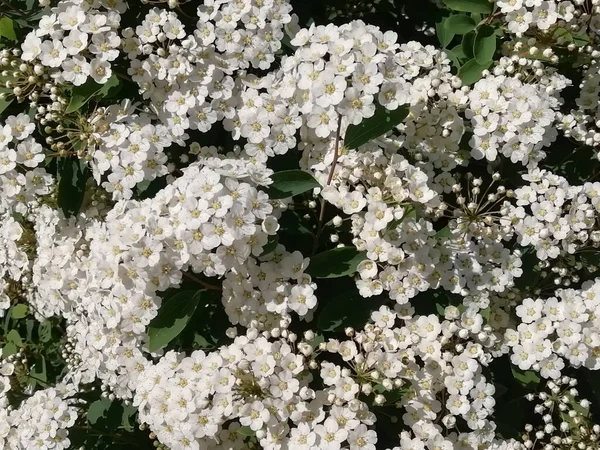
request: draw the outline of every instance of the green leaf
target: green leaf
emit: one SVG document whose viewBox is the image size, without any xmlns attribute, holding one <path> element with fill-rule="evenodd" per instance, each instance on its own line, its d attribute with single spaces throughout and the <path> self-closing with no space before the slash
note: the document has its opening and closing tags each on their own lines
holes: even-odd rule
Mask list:
<svg viewBox="0 0 600 450">
<path fill-rule="evenodd" d="M 328 302 L 318 316 L 317 324 L 317 328 L 322 331 L 336 332 L 344 330 L 347 327 L 361 328 L 369 319 L 372 312 L 380 307 L 380 303 L 372 298 L 365 298 L 361 297 L 358 291 L 355 289 L 334 297 L 333 299 Z"/>
<path fill-rule="evenodd" d="M 74 86 L 72 90 L 70 102 L 65 111 L 66 114 L 73 113 L 81 108 L 90 101 L 91 98 L 98 94 L 105 98 L 112 89 L 119 86 L 120 82 L 117 76 L 114 75 L 109 78 L 105 84 L 99 84 L 91 80 L 88 81 L 80 86 Z"/>
<path fill-rule="evenodd" d="M 446 26 L 447 19 L 445 19 L 440 22 L 436 23 L 436 32 L 440 43 L 443 48 L 446 48 L 453 39 L 455 34 Z"/>
<path fill-rule="evenodd" d="M 589 44 L 589 35 L 586 33 L 571 33 L 572 41 L 576 46 L 580 47 Z"/>
<path fill-rule="evenodd" d="M 285 171 L 277 172 L 272 175 L 271 178 L 273 182 L 267 189 L 267 193 L 271 199 L 279 199 L 288 198 L 300 194 L 317 187 L 321 186 L 310 173 L 300 170 L 287 170 Z"/>
<path fill-rule="evenodd" d="M 493 8 L 493 4 L 487 0 L 443 0 L 444 4 L 449 8 L 456 11 L 465 12 L 481 13 L 488 14 L 492 12 Z"/>
<path fill-rule="evenodd" d="M 389 110 L 378 104 L 373 116 L 364 120 L 359 125 L 349 125 L 344 136 L 344 147 L 348 149 L 354 149 L 374 139 L 383 135 L 401 123 L 409 115 L 409 107 L 405 105 L 399 107 L 395 110 Z"/>
<path fill-rule="evenodd" d="M 353 247 L 340 247 L 317 254 L 312 258 L 306 271 L 310 275 L 316 278 L 336 278 L 354 274 L 359 263 L 367 258 L 365 252 L 360 252 Z"/>
<path fill-rule="evenodd" d="M 449 227 L 447 226 L 440 230 L 435 234 L 435 238 L 442 241 L 447 239 L 447 238 L 451 237 L 452 233 Z"/>
<path fill-rule="evenodd" d="M 46 361 L 44 356 L 40 356 L 38 360 L 37 360 L 32 368 L 31 373 L 32 377 L 30 382 L 36 383 L 43 387 L 47 381 L 47 376 Z"/>
<path fill-rule="evenodd" d="M 194 313 L 200 302 L 203 291 L 200 290 L 196 291 L 186 291 L 180 292 L 172 297 L 163 304 L 159 310 L 158 314 L 150 323 L 148 327 L 148 347 L 151 352 L 157 351 L 165 346 L 180 334 L 186 326 Z"/>
<path fill-rule="evenodd" d="M 89 170 L 85 164 L 81 160 L 76 157 L 71 157 L 64 160 L 59 173 L 59 181 L 57 201 L 58 205 L 62 210 L 66 217 L 76 215 L 79 211 L 82 205 L 85 194 L 85 188 L 87 180 L 89 177 Z"/>
<path fill-rule="evenodd" d="M 473 45 L 473 52 L 477 63 L 483 65 L 490 62 L 492 59 L 496 50 L 496 37 L 494 33 L 494 28 L 488 25 L 483 25 L 478 28 Z"/>
<path fill-rule="evenodd" d="M 4 112 L 12 103 L 14 101 L 15 97 L 13 97 L 9 100 L 0 100 L 0 114 Z"/>
<path fill-rule="evenodd" d="M 256 433 L 248 426 L 243 426 L 236 430 L 238 434 L 239 434 L 246 437 L 252 437 L 256 435 Z"/>
<path fill-rule="evenodd" d="M 475 32 L 473 31 L 464 35 L 461 43 L 461 47 L 464 58 L 468 59 L 472 59 L 474 56 L 473 50 L 475 37 Z"/>
<path fill-rule="evenodd" d="M 579 419 L 584 418 L 584 419 L 589 418 L 590 414 L 589 408 L 583 407 L 570 393 L 566 393 L 561 396 L 565 396 L 568 398 L 570 407 L 565 411 L 559 411 L 561 420 L 570 424 L 571 428 L 578 427 L 578 425 L 574 422 L 575 417 L 571 417 L 567 411 L 572 410 L 576 412 Z"/>
<path fill-rule="evenodd" d="M 511 365 L 511 371 L 512 369 L 513 376 L 522 386 L 530 388 L 538 385 L 540 381 L 540 377 L 535 371 L 529 370 L 525 371 L 521 370 L 517 367 Z"/>
<path fill-rule="evenodd" d="M 474 58 L 468 61 L 459 69 L 458 74 L 464 85 L 471 85 L 475 83 L 481 79 L 483 71 L 487 69 L 491 64 L 491 62 L 482 65 L 478 63 Z"/>
<path fill-rule="evenodd" d="M 401 400 L 403 396 L 407 393 L 407 388 L 395 388 L 391 390 L 387 390 L 382 384 L 378 384 L 373 387 L 373 392 L 384 395 L 386 399 L 385 405 L 390 405 L 395 403 Z"/>
<path fill-rule="evenodd" d="M 37 322 L 33 319 L 30 318 L 26 320 L 26 333 L 27 335 L 26 340 L 30 342 L 32 341 L 33 337 L 33 331 L 35 326 Z"/>
<path fill-rule="evenodd" d="M 52 336 L 51 337 L 52 326 L 51 322 L 47 320 L 45 320 L 39 324 L 38 331 L 39 340 L 43 343 L 49 342 L 50 341 Z"/>
<path fill-rule="evenodd" d="M 96 95 L 98 95 L 104 98 L 112 98 L 120 89 L 121 85 L 121 81 L 117 75 L 113 74 L 104 84 L 100 85 L 101 86 Z"/>
<path fill-rule="evenodd" d="M 93 425 L 97 423 L 101 418 L 103 418 L 110 407 L 112 403 L 109 399 L 103 398 L 104 399 L 97 400 L 90 404 L 87 413 L 87 419 L 89 423 Z"/>
<path fill-rule="evenodd" d="M 463 60 L 466 59 L 463 51 L 462 50 L 462 45 L 460 44 L 456 46 L 449 50 L 445 50 L 445 52 L 450 60 L 451 60 L 454 66 L 458 69 L 460 69 Z"/>
<path fill-rule="evenodd" d="M 16 304 L 12 309 L 12 317 L 15 319 L 20 319 L 26 317 L 26 316 L 28 312 L 28 306 L 24 304 Z"/>
<path fill-rule="evenodd" d="M 274 236 L 269 236 L 267 244 L 263 247 L 263 250 L 260 256 L 261 257 L 273 252 L 276 248 L 279 243 L 279 240 L 278 235 L 272 235 Z"/>
<path fill-rule="evenodd" d="M 65 111 L 66 115 L 72 113 L 78 110 L 82 107 L 99 91 L 102 85 L 90 80 L 80 86 L 76 86 L 72 89 L 70 102 Z"/>
<path fill-rule="evenodd" d="M 459 35 L 463 35 L 475 29 L 476 25 L 475 21 L 469 16 L 465 14 L 456 14 L 450 16 L 445 20 L 444 25 L 448 32 Z"/>
<path fill-rule="evenodd" d="M 13 329 L 14 330 L 11 330 L 7 333 L 6 338 L 8 342 L 12 342 L 14 344 L 18 347 L 22 346 L 23 344 L 22 338 L 17 330 Z"/>
<path fill-rule="evenodd" d="M 3 349 L 2 350 L 1 354 L 2 358 L 6 358 L 7 357 L 13 355 L 17 353 L 17 346 L 12 342 L 7 342 L 5 346 L 1 348 Z"/>
<path fill-rule="evenodd" d="M 134 430 L 135 425 L 135 421 L 134 417 L 137 412 L 137 407 L 131 405 L 123 404 L 123 412 L 121 425 L 125 431 L 130 432 Z"/>
<path fill-rule="evenodd" d="M 10 18 L 6 17 L 2 17 L 0 20 L 0 36 L 6 38 L 10 40 L 16 41 L 17 37 L 14 28 L 14 23 Z"/>
<path fill-rule="evenodd" d="M 462 48 L 462 43 L 458 45 L 446 52 L 448 52 L 452 53 L 456 58 L 460 60 L 467 59 L 467 58 Z"/>
</svg>

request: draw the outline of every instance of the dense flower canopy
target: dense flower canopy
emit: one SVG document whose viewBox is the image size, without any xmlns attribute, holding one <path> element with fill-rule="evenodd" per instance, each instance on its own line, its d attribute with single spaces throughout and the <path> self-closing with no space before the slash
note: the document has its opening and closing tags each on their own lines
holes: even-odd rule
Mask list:
<svg viewBox="0 0 600 450">
<path fill-rule="evenodd" d="M 600 241 L 600 47 L 600 0 L 443 0 L 422 6 L 436 13 L 423 20 L 408 4 L 396 8 L 398 23 L 411 23 L 411 33 L 359 19 L 344 9 L 326 21 L 307 21 L 290 0 L 125 1 L 121 0 L 15 0 L 0 20 L 0 110 L 0 449 L 23 450 L 128 448 L 310 450 L 447 450 L 598 449 L 597 409 L 600 400 L 600 278 L 596 278 Z"/>
</svg>

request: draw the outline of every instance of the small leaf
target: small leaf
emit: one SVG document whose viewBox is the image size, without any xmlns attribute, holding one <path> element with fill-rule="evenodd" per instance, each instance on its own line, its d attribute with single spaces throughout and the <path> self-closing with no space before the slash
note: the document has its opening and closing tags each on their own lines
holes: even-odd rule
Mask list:
<svg viewBox="0 0 600 450">
<path fill-rule="evenodd" d="M 59 181 L 57 201 L 58 205 L 62 210 L 67 218 L 78 213 L 82 205 L 85 194 L 85 186 L 90 173 L 88 168 L 81 160 L 76 157 L 65 158 L 59 174 Z"/>
<path fill-rule="evenodd" d="M 33 331 L 35 326 L 37 322 L 33 319 L 30 318 L 26 320 L 26 332 L 27 336 L 26 340 L 31 342 L 33 338 Z"/>
<path fill-rule="evenodd" d="M 435 238 L 438 240 L 443 241 L 452 236 L 452 233 L 448 225 L 440 230 L 435 234 Z"/>
<path fill-rule="evenodd" d="M 104 398 L 104 399 L 97 400 L 90 404 L 87 413 L 87 419 L 89 423 L 93 425 L 97 423 L 101 418 L 103 418 L 106 413 L 110 407 L 112 402 L 108 399 Z"/>
<path fill-rule="evenodd" d="M 572 39 L 572 41 L 576 46 L 581 47 L 587 45 L 589 42 L 589 37 L 587 33 L 571 33 Z"/>
<path fill-rule="evenodd" d="M 15 319 L 20 319 L 26 317 L 26 316 L 28 312 L 28 306 L 24 304 L 16 304 L 12 309 L 12 317 Z"/>
<path fill-rule="evenodd" d="M 272 235 L 274 236 L 269 236 L 267 244 L 263 247 L 263 250 L 260 256 L 261 257 L 273 252 L 276 248 L 279 243 L 279 239 L 278 235 Z"/>
<path fill-rule="evenodd" d="M 115 88 L 120 87 L 120 80 L 116 75 L 112 75 L 104 84 L 99 84 L 91 80 L 88 81 L 80 86 L 74 86 L 72 90 L 70 102 L 65 111 L 66 115 L 72 113 L 78 110 L 88 103 L 93 96 L 98 95 L 105 97 Z"/>
<path fill-rule="evenodd" d="M 313 176 L 307 172 L 300 170 L 288 170 L 274 173 L 271 177 L 273 183 L 268 186 L 267 193 L 271 199 L 279 199 L 288 198 L 305 192 L 312 189 L 320 186 Z"/>
<path fill-rule="evenodd" d="M 378 384 L 373 387 L 373 392 L 380 394 L 384 396 L 386 400 L 384 405 L 390 405 L 395 403 L 401 400 L 403 396 L 407 393 L 407 388 L 395 388 L 388 391 L 382 384 Z"/>
<path fill-rule="evenodd" d="M 0 114 L 6 110 L 12 103 L 14 101 L 14 97 L 13 97 L 9 100 L 0 100 Z"/>
<path fill-rule="evenodd" d="M 78 110 L 82 107 L 101 89 L 102 85 L 90 80 L 80 86 L 73 87 L 71 95 L 71 99 L 65 111 L 65 114 L 69 114 L 74 112 Z"/>
<path fill-rule="evenodd" d="M 135 406 L 124 404 L 123 406 L 123 410 L 121 426 L 128 432 L 133 432 L 135 425 L 135 421 L 134 417 L 138 410 Z"/>
<path fill-rule="evenodd" d="M 454 34 L 463 35 L 475 29 L 476 25 L 475 21 L 472 18 L 465 14 L 457 14 L 449 16 L 444 23 L 445 27 L 449 32 Z"/>
<path fill-rule="evenodd" d="M 540 378 L 538 374 L 534 371 L 530 370 L 524 371 L 515 366 L 511 366 L 511 371 L 512 369 L 513 376 L 519 383 L 525 387 L 529 387 L 536 386 L 540 383 Z"/>
<path fill-rule="evenodd" d="M 17 330 L 13 329 L 14 330 L 11 330 L 7 333 L 6 338 L 8 342 L 12 342 L 14 344 L 18 347 L 22 346 L 23 344 L 22 338 Z"/>
<path fill-rule="evenodd" d="M 461 42 L 461 46 L 464 58 L 468 59 L 472 59 L 474 56 L 473 50 L 475 37 L 475 32 L 473 31 L 464 35 Z"/>
<path fill-rule="evenodd" d="M 481 13 L 488 14 L 492 12 L 493 8 L 493 4 L 486 0 L 443 0 L 444 4 L 449 8 L 456 11 L 465 12 Z"/>
<path fill-rule="evenodd" d="M 31 381 L 38 384 L 43 387 L 47 380 L 47 376 L 46 361 L 44 356 L 40 356 L 38 360 L 37 360 L 32 368 L 31 373 L 32 377 Z"/>
<path fill-rule="evenodd" d="M 482 309 L 479 312 L 480 315 L 485 319 L 486 323 L 488 323 L 490 319 L 490 315 L 491 311 L 489 307 L 488 308 Z"/>
<path fill-rule="evenodd" d="M 440 43 L 443 48 L 446 48 L 453 39 L 455 34 L 446 26 L 447 19 L 445 19 L 440 22 L 436 23 L 436 32 Z"/>
<path fill-rule="evenodd" d="M 6 17 L 2 17 L 0 20 L 0 36 L 6 38 L 10 40 L 16 41 L 17 37 L 14 28 L 14 23 L 10 18 Z"/>
<path fill-rule="evenodd" d="M 373 311 L 379 308 L 380 303 L 371 298 L 363 298 L 356 289 L 355 289 L 336 296 L 328 302 L 318 316 L 317 324 L 317 328 L 322 331 L 336 332 L 341 331 L 348 327 L 362 328 L 368 321 Z"/>
<path fill-rule="evenodd" d="M 1 348 L 1 355 L 4 359 L 8 357 L 17 353 L 17 346 L 12 342 L 7 342 L 5 346 Z"/>
<path fill-rule="evenodd" d="M 50 321 L 46 320 L 45 320 L 39 324 L 38 331 L 38 335 L 41 342 L 44 343 L 49 342 L 51 339 L 51 335 L 52 325 Z"/>
<path fill-rule="evenodd" d="M 256 435 L 256 433 L 248 426 L 243 426 L 236 430 L 238 434 L 239 434 L 246 437 L 252 437 Z"/>
<path fill-rule="evenodd" d="M 455 57 L 460 60 L 467 59 L 462 47 L 462 44 L 460 44 L 447 51 L 448 52 L 453 53 Z"/>
<path fill-rule="evenodd" d="M 492 59 L 496 50 L 496 37 L 494 33 L 494 28 L 487 25 L 483 25 L 478 28 L 473 45 L 473 52 L 477 63 L 483 65 L 490 62 Z"/>
<path fill-rule="evenodd" d="M 569 407 L 567 411 L 559 411 L 560 416 L 562 421 L 567 423 L 573 428 L 578 426 L 579 421 L 575 422 L 575 417 L 581 420 L 582 418 L 584 419 L 589 418 L 590 413 L 589 408 L 584 407 L 569 393 L 565 393 L 560 397 L 566 396 L 568 399 Z M 568 412 L 570 410 L 577 412 L 577 416 L 571 417 Z"/>
<path fill-rule="evenodd" d="M 395 110 L 389 110 L 380 105 L 377 105 L 374 115 L 370 118 L 363 120 L 359 125 L 349 125 L 344 136 L 344 147 L 348 149 L 354 149 L 369 142 L 374 139 L 383 135 L 398 125 L 408 116 L 409 110 L 407 105 L 400 106 Z"/>
<path fill-rule="evenodd" d="M 468 61 L 459 69 L 458 74 L 464 85 L 471 85 L 475 83 L 481 79 L 483 71 L 487 69 L 491 64 L 491 62 L 483 65 L 478 63 L 474 58 Z"/>
<path fill-rule="evenodd" d="M 95 93 L 103 98 L 112 98 L 119 91 L 121 86 L 121 82 L 117 75 L 113 74 L 105 83 L 101 85 L 100 89 Z"/>
<path fill-rule="evenodd" d="M 316 278 L 336 278 L 354 274 L 359 263 L 367 258 L 365 252 L 360 252 L 353 247 L 340 247 L 317 254 L 312 258 L 306 271 L 310 275 Z"/>
<path fill-rule="evenodd" d="M 186 291 L 180 292 L 172 297 L 162 305 L 156 317 L 152 320 L 148 326 L 148 347 L 151 352 L 157 351 L 165 346 L 180 334 L 184 329 L 193 315 L 201 299 L 202 290 L 197 291 Z"/>
</svg>

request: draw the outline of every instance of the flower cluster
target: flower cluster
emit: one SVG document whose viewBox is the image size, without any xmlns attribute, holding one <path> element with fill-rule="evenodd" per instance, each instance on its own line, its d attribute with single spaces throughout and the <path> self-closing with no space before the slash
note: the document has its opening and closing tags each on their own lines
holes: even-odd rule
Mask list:
<svg viewBox="0 0 600 450">
<path fill-rule="evenodd" d="M 600 183 L 586 183 L 580 186 L 570 186 L 566 179 L 543 170 L 535 170 L 523 176 L 530 184 L 514 190 L 515 205 L 506 205 L 503 220 L 511 224 L 517 234 L 520 245 L 534 247 L 539 260 L 553 259 L 565 254 L 572 254 L 600 241 L 600 234 L 595 220 L 600 206 Z"/>
<path fill-rule="evenodd" d="M 479 40 L 496 20 L 509 30 L 501 58 L 475 83 L 453 68 L 454 50 L 440 50 L 359 21 L 301 28 L 287 0 L 207 0 L 201 5 L 177 1 L 127 2 L 123 0 L 59 0 L 43 13 L 38 25 L 13 49 L 0 52 L 5 87 L 0 96 L 13 109 L 0 124 L 0 317 L 0 352 L 0 449 L 68 449 L 68 429 L 85 416 L 84 406 L 73 398 L 96 387 L 112 401 L 133 402 L 139 423 L 156 440 L 155 447 L 181 450 L 237 448 L 353 450 L 497 450 L 552 449 L 561 444 L 594 447 L 599 432 L 590 415 L 569 412 L 578 394 L 564 374 L 600 369 L 599 281 L 592 263 L 600 245 L 600 183 L 560 173 L 563 167 L 550 161 L 566 142 L 598 147 L 599 54 L 594 36 L 572 65 L 583 77 L 569 79 L 555 59 L 581 34 L 598 30 L 598 1 L 497 0 L 497 11 L 486 2 L 467 2 L 491 13 L 478 22 L 470 16 L 459 17 Z M 496 424 L 503 383 L 493 371 L 498 360 L 550 380 L 551 396 L 539 394 L 545 409 L 560 405 L 561 432 L 572 431 L 571 437 L 556 436 L 551 412 L 543 416 L 544 431 L 508 440 Z M 32 318 L 10 317 L 16 306 L 39 321 L 54 319 L 66 368 L 49 386 L 36 391 L 33 384 L 15 400 L 14 380 L 29 368 L 13 363 L 32 348 L 20 345 L 20 333 L 34 335 Z M 178 312 L 184 285 L 193 285 L 229 323 L 222 339 L 204 348 L 201 338 L 190 345 L 187 333 L 205 313 L 201 308 L 164 326 L 175 337 L 159 346 L 153 340 L 167 310 Z M 344 299 L 343 311 L 332 311 Z"/>
<path fill-rule="evenodd" d="M 2 422 L 0 429 L 0 447 L 18 450 L 61 450 L 70 448 L 71 443 L 68 437 L 68 429 L 73 426 L 77 418 L 77 410 L 71 397 L 77 392 L 77 387 L 70 384 L 60 384 L 55 387 L 37 391 L 17 408 L 6 408 L 7 404 L 5 394 L 9 387 L 6 383 L 13 368 L 11 364 L 2 363 L 0 370 L 4 376 L 0 376 L 0 386 L 4 389 L 0 390 L 0 418 Z"/>
<path fill-rule="evenodd" d="M 572 367 L 584 366 L 593 370 L 600 369 L 600 338 L 598 320 L 595 315 L 600 287 L 600 280 L 583 282 L 581 289 L 558 289 L 553 297 L 542 299 L 527 298 L 514 310 L 521 321 L 516 328 L 507 328 L 505 335 L 505 343 L 511 347 L 511 361 L 522 370 L 535 369 L 545 378 L 558 379 L 565 364 L 563 358 L 567 360 Z"/>
<path fill-rule="evenodd" d="M 96 2 L 94 7 L 88 2 L 74 1 L 61 1 L 51 14 L 45 15 L 40 21 L 37 29 L 27 35 L 22 45 L 22 60 L 52 69 L 58 81 L 66 82 L 76 86 L 82 85 L 89 79 L 101 84 L 105 84 L 112 74 L 112 62 L 118 57 L 121 40 L 118 34 L 121 16 L 127 9 L 127 3 L 121 0 L 106 2 Z"/>
</svg>

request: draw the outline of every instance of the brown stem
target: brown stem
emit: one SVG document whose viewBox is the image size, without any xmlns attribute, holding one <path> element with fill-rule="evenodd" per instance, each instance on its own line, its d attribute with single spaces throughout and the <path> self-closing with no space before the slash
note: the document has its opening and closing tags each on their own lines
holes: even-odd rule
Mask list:
<svg viewBox="0 0 600 450">
<path fill-rule="evenodd" d="M 206 288 L 206 289 L 213 290 L 221 291 L 220 287 L 209 284 L 189 273 L 183 272 L 183 275 L 188 278 L 196 282 Z"/>
<path fill-rule="evenodd" d="M 339 148 L 341 125 L 341 116 L 342 115 L 338 114 L 338 123 L 336 132 L 335 147 L 335 151 L 333 160 L 328 177 L 326 184 L 326 187 L 330 185 L 334 175 L 335 170 L 339 156 Z M 311 255 L 314 256 L 318 247 L 320 236 L 322 232 L 323 224 L 325 213 L 326 201 L 322 198 L 321 203 L 320 212 L 318 221 L 317 230 L 313 244 L 313 247 Z"/>
</svg>

